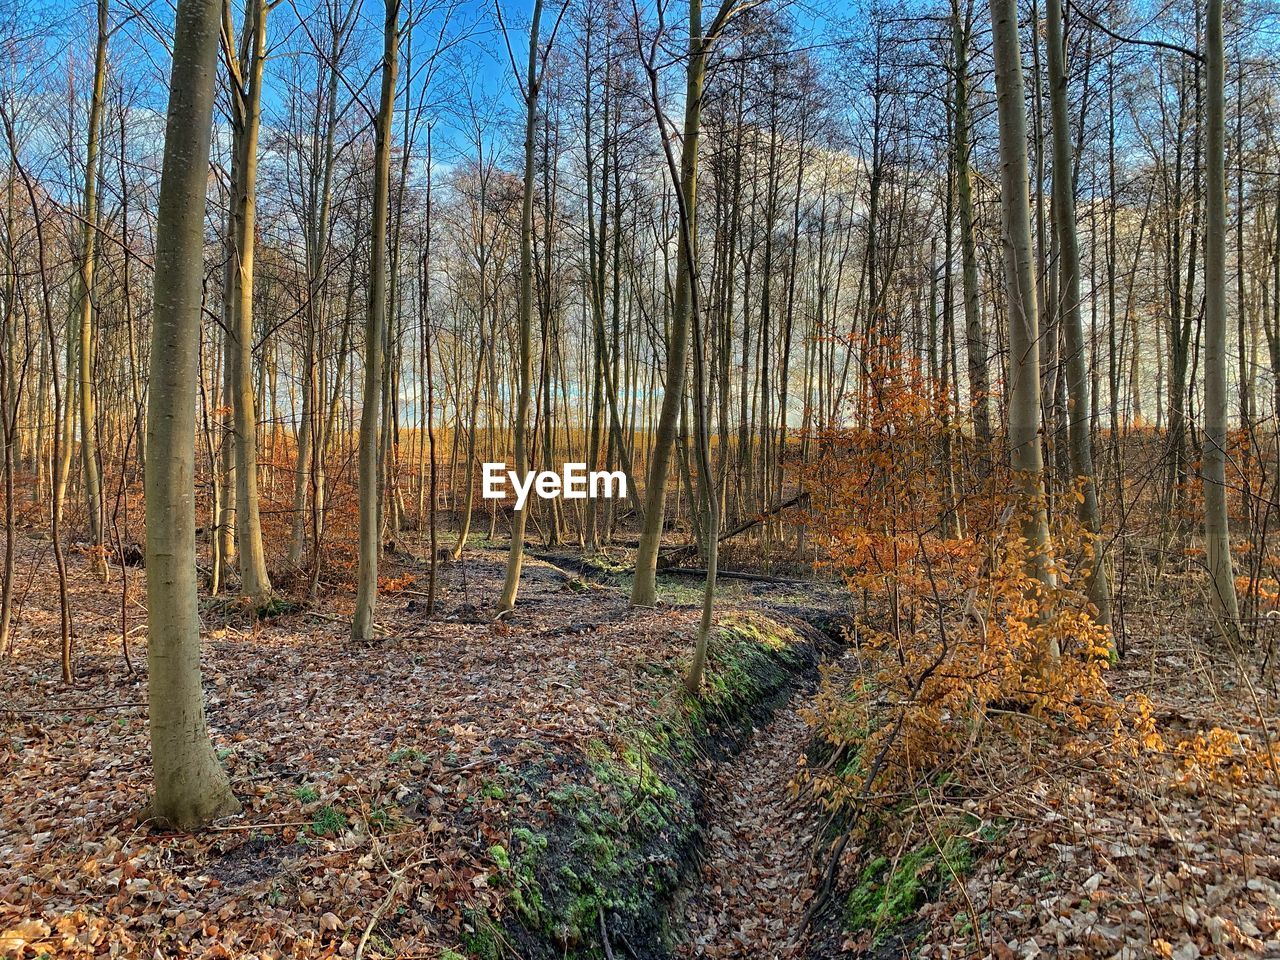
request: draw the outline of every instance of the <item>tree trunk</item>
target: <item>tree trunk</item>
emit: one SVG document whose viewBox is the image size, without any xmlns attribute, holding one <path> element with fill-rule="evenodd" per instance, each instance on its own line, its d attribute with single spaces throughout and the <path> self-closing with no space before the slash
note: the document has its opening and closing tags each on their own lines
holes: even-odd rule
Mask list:
<svg viewBox="0 0 1280 960">
<path fill-rule="evenodd" d="M 1223 40 L 1223 0 L 1209 0 L 1206 39 L 1207 94 L 1206 177 L 1204 416 L 1202 459 L 1205 506 L 1206 562 L 1209 570 L 1212 607 L 1233 630 L 1239 614 L 1230 547 L 1225 471 L 1228 409 L 1227 390 L 1226 297 L 1225 86 Z"/>
<path fill-rule="evenodd" d="M 1051 116 L 1054 200 L 1059 251 L 1059 282 L 1061 293 L 1061 315 L 1066 349 L 1065 366 L 1069 398 L 1068 457 L 1074 483 L 1079 484 L 1078 519 L 1092 539 L 1084 566 L 1088 594 L 1097 609 L 1098 623 L 1110 626 L 1110 586 L 1105 558 L 1101 556 L 1101 524 L 1092 451 L 1089 384 L 1081 310 L 1080 262 L 1076 221 L 1072 156 L 1067 103 L 1066 47 L 1063 24 L 1062 0 L 1046 0 L 1048 59 Z"/>
<path fill-rule="evenodd" d="M 530 28 L 527 73 L 525 82 L 526 114 L 524 149 L 524 191 L 522 207 L 520 258 L 518 354 L 518 397 L 514 428 L 514 449 L 517 473 L 523 478 L 529 470 L 530 461 L 527 437 L 533 375 L 532 345 L 533 283 L 533 223 L 535 176 L 535 136 L 540 75 L 538 53 L 539 31 L 543 0 L 535 0 Z M 511 541 L 503 589 L 498 606 L 499 616 L 514 608 L 523 561 L 525 532 L 532 501 L 527 499 L 524 508 L 512 510 Z"/>
<path fill-rule="evenodd" d="M 690 28 L 682 144 L 678 182 L 674 186 L 681 193 L 682 217 L 687 218 L 688 229 L 681 231 L 678 242 L 676 280 L 670 328 L 667 342 L 666 382 L 649 465 L 644 516 L 630 601 L 633 606 L 654 606 L 656 602 L 656 569 L 665 513 L 666 483 L 682 405 L 689 344 L 693 258 L 686 245 L 696 231 L 697 174 L 703 86 L 705 78 L 707 50 L 732 11 L 731 0 L 726 0 L 705 37 L 701 29 L 701 0 L 691 0 L 689 14 Z"/>
<path fill-rule="evenodd" d="M 194 442 L 203 273 L 204 217 L 219 30 L 219 3 L 215 0 L 178 0 L 169 104 L 156 231 L 154 303 L 147 425 L 146 510 L 148 606 L 149 720 L 155 787 L 149 815 L 180 829 L 192 829 L 239 808 L 214 752 L 206 726 L 200 667 L 200 637 L 195 560 Z"/>
<path fill-rule="evenodd" d="M 1009 352 L 1008 431 L 1011 462 L 1019 492 L 1020 507 L 1023 512 L 1023 532 L 1029 552 L 1028 572 L 1047 588 L 1055 586 L 1043 483 L 1043 464 L 1040 439 L 1039 328 L 1030 221 L 1027 144 L 1027 121 L 1018 28 L 1017 0 L 990 0 L 998 105 L 1001 170 L 1001 199 Z M 1052 660 L 1058 656 L 1057 640 L 1051 640 L 1042 655 Z"/>
<path fill-rule="evenodd" d="M 235 525 L 242 593 L 258 606 L 270 599 L 271 589 L 262 541 L 259 507 L 257 458 L 257 427 L 253 377 L 253 302 L 256 207 L 257 150 L 261 115 L 261 93 L 266 42 L 267 0 L 250 0 L 245 13 L 245 29 L 233 77 L 232 106 L 232 166 L 229 288 L 226 293 L 228 318 L 228 362 L 231 390 L 229 401 L 233 411 L 235 458 Z M 229 8 L 225 8 L 224 25 L 230 46 Z"/>
<path fill-rule="evenodd" d="M 367 641 L 372 639 L 378 586 L 377 572 L 380 548 L 378 451 L 380 416 L 379 408 L 383 359 L 383 339 L 386 322 L 387 268 L 387 237 L 390 172 L 390 141 L 394 107 L 399 41 L 398 24 L 399 0 L 385 0 L 384 46 L 379 109 L 375 122 L 374 182 L 369 290 L 366 318 L 366 347 L 363 396 L 359 441 L 359 551 L 357 596 L 352 626 L 352 638 Z"/>
<path fill-rule="evenodd" d="M 961 9 L 959 0 L 954 0 L 952 9 L 955 82 L 954 141 L 953 145 L 958 219 L 961 251 L 963 300 L 965 323 L 965 340 L 969 374 L 970 398 L 976 437 L 983 442 L 989 442 L 991 435 L 988 365 L 988 349 L 979 308 L 978 275 L 972 190 L 969 165 L 968 74 L 968 47 L 970 32 L 969 18 Z"/>
<path fill-rule="evenodd" d="M 73 309 L 78 313 L 78 369 L 81 433 L 80 447 L 88 528 L 90 569 L 98 579 L 105 582 L 108 576 L 102 517 L 102 496 L 96 437 L 97 422 L 95 389 L 93 381 L 94 341 L 94 277 L 96 265 L 98 221 L 98 183 L 108 37 L 108 0 L 98 0 L 94 79 L 91 96 L 85 174 L 80 266 L 75 279 Z"/>
</svg>

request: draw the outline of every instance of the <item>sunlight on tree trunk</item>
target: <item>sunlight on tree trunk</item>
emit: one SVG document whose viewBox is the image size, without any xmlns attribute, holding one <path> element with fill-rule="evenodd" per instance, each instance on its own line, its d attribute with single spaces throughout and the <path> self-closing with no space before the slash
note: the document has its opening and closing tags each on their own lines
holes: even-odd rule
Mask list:
<svg viewBox="0 0 1280 960">
<path fill-rule="evenodd" d="M 1060 310 L 1065 335 L 1067 384 L 1070 400 L 1068 453 L 1073 481 L 1081 486 L 1078 515 L 1085 532 L 1094 539 L 1083 568 L 1089 594 L 1097 610 L 1098 623 L 1109 626 L 1111 621 L 1109 576 L 1101 538 L 1101 522 L 1092 448 L 1090 389 L 1088 364 L 1081 312 L 1081 271 L 1076 222 L 1075 188 L 1068 116 L 1066 53 L 1062 7 L 1064 0 L 1047 0 L 1048 77 L 1051 113 L 1053 172 L 1053 191 L 1059 252 Z"/>
<path fill-rule="evenodd" d="M 1045 499 L 1041 445 L 1039 327 L 1031 234 L 1027 147 L 1027 122 L 1018 29 L 1017 0 L 990 0 L 996 73 L 1001 169 L 1001 207 L 1003 232 L 1005 292 L 1007 298 L 1009 357 L 1008 436 L 1012 466 L 1019 486 L 1019 505 L 1023 515 L 1023 534 L 1030 552 L 1029 571 L 1045 588 L 1055 586 Z M 1050 660 L 1059 656 L 1055 639 L 1044 653 Z"/>
<path fill-rule="evenodd" d="M 78 323 L 78 384 L 80 407 L 80 447 L 89 538 L 90 566 L 96 578 L 104 582 L 108 577 L 102 508 L 101 477 L 98 464 L 96 390 L 94 379 L 95 336 L 94 325 L 94 280 L 97 256 L 98 214 L 98 186 L 109 32 L 107 0 L 98 0 L 94 77 L 90 103 L 83 200 L 83 218 L 80 254 L 73 301 Z"/>
<path fill-rule="evenodd" d="M 155 788 L 148 815 L 180 829 L 194 829 L 239 808 L 213 749 L 206 726 L 200 664 L 200 637 L 195 558 L 194 446 L 198 348 L 202 301 L 204 226 L 208 161 L 211 135 L 220 5 L 216 0 L 178 0 L 172 75 L 156 232 L 156 262 L 148 419 L 146 506 L 148 611 L 149 717 Z"/>
<path fill-rule="evenodd" d="M 691 321 L 692 254 L 686 245 L 697 226 L 697 180 L 702 101 L 708 51 L 734 10 L 731 0 L 725 0 L 705 36 L 695 27 L 701 24 L 701 0 L 691 0 L 689 15 L 690 29 L 682 142 L 678 183 L 673 186 L 682 193 L 683 214 L 691 225 L 688 231 L 681 231 L 677 243 L 676 278 L 671 321 L 667 337 L 666 384 L 650 456 L 643 521 L 630 600 L 632 606 L 654 606 L 656 602 L 656 571 L 665 515 L 667 478 L 683 405 Z"/>
<path fill-rule="evenodd" d="M 242 594 L 259 608 L 269 600 L 272 590 L 267 570 L 261 530 L 258 485 L 257 420 L 253 376 L 254 261 L 256 238 L 256 205 L 259 131 L 261 119 L 261 95 L 266 47 L 267 0 L 249 0 L 246 7 L 244 32 L 236 51 L 229 4 L 224 6 L 224 30 L 228 59 L 234 66 L 232 81 L 232 144 L 231 213 L 228 234 L 227 357 L 234 428 L 235 490 L 234 516 Z"/>
<path fill-rule="evenodd" d="M 383 345 L 386 311 L 388 209 L 390 182 L 391 129 L 394 116 L 399 39 L 399 0 L 385 0 L 384 47 L 382 62 L 379 110 L 375 119 L 374 180 L 369 290 L 366 318 L 366 334 L 363 400 L 359 437 L 359 556 L 356 604 L 352 625 L 352 637 L 358 640 L 371 641 L 375 631 L 374 616 L 378 590 L 380 480 L 378 458 L 381 383 L 383 368 Z"/>
<path fill-rule="evenodd" d="M 540 76 L 538 37 L 543 6 L 542 0 L 535 0 L 529 32 L 528 66 L 524 84 L 526 112 L 524 139 L 524 165 L 520 247 L 518 320 L 518 395 L 514 425 L 514 452 L 517 472 L 522 477 L 528 472 L 530 461 L 527 436 L 533 374 L 532 337 L 533 307 L 533 251 L 535 168 L 535 144 Z M 533 500 L 528 500 L 523 507 L 513 511 L 511 523 L 511 542 L 502 592 L 498 606 L 498 614 L 503 615 L 514 608 L 523 561 L 526 525 Z"/>
<path fill-rule="evenodd" d="M 1204 488 L 1206 553 L 1212 605 L 1233 633 L 1240 615 L 1235 583 L 1229 531 L 1225 469 L 1228 438 L 1226 284 L 1225 97 L 1225 74 L 1223 44 L 1223 0 L 1209 0 L 1206 39 L 1207 87 L 1205 278 L 1205 348 L 1204 389 L 1205 423 L 1202 451 Z"/>
<path fill-rule="evenodd" d="M 968 10 L 962 10 L 960 0 L 952 0 L 953 53 L 955 74 L 954 85 L 954 123 L 953 162 L 955 166 L 957 210 L 961 248 L 962 280 L 966 353 L 970 382 L 970 401 L 978 440 L 989 442 L 991 438 L 990 387 L 988 372 L 989 352 L 979 306 L 978 269 L 974 227 L 973 197 L 970 170 L 969 85 L 969 64 L 968 53 L 972 27 Z"/>
</svg>

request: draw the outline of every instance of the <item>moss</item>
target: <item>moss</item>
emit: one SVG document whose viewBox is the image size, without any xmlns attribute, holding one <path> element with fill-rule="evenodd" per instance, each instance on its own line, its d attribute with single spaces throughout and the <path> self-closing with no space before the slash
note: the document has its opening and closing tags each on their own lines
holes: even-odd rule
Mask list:
<svg viewBox="0 0 1280 960">
<path fill-rule="evenodd" d="M 737 694 L 739 698 L 761 688 L 774 671 L 760 669 L 766 666 L 797 666 L 801 660 L 805 646 L 803 638 L 792 627 L 740 614 L 724 622 L 715 644 L 711 646 L 712 669 L 708 677 L 714 685 L 730 695 Z"/>
<path fill-rule="evenodd" d="M 301 604 L 282 597 L 273 596 L 265 603 L 255 608 L 255 615 L 258 620 L 268 620 L 278 618 L 297 611 L 301 609 Z"/>
<path fill-rule="evenodd" d="M 525 827 L 517 827 L 512 833 L 513 840 L 531 849 L 540 851 L 546 849 L 547 845 L 547 839 L 544 835 L 536 833 Z"/>
<path fill-rule="evenodd" d="M 584 859 L 594 866 L 604 868 L 616 858 L 618 854 L 617 846 L 608 836 L 596 831 L 589 831 L 578 841 L 574 845 L 575 852 L 579 853 Z"/>
<path fill-rule="evenodd" d="M 584 571 L 590 571 L 602 574 L 614 574 L 628 571 L 630 567 L 615 560 L 603 552 L 582 556 L 578 562 Z"/>
<path fill-rule="evenodd" d="M 534 927 L 538 927 L 545 912 L 545 906 L 540 888 L 535 885 L 521 886 L 512 891 L 512 903 L 517 915 L 521 918 L 522 922 Z"/>
<path fill-rule="evenodd" d="M 494 844 L 489 849 L 489 854 L 502 872 L 509 872 L 511 869 L 511 864 L 509 856 L 505 848 L 499 844 Z"/>
<path fill-rule="evenodd" d="M 501 954 L 499 943 L 492 921 L 484 914 L 478 911 L 468 910 L 464 915 L 464 929 L 460 937 L 460 944 L 469 955 L 477 960 L 500 960 Z"/>
<path fill-rule="evenodd" d="M 572 809 L 590 801 L 593 797 L 592 790 L 580 784 L 568 784 L 550 792 L 547 796 L 548 800 L 558 808 L 563 809 Z"/>
<path fill-rule="evenodd" d="M 784 687 L 794 668 L 812 660 L 808 643 L 797 631 L 763 618 L 744 615 L 730 619 L 712 639 L 705 692 L 699 697 L 673 701 L 680 705 L 651 725 L 619 728 L 611 743 L 597 737 L 584 750 L 560 757 L 559 769 L 570 778 L 552 786 L 526 769 L 520 770 L 521 790 L 540 793 L 551 807 L 541 820 L 513 831 L 509 846 L 490 851 L 508 892 L 506 903 L 518 924 L 507 927 L 524 957 L 600 956 L 599 925 L 602 912 L 612 929 L 636 942 L 662 942 L 662 908 L 677 886 L 698 834 L 696 764 L 713 739 L 747 729 L 765 701 Z M 680 678 L 672 671 L 649 672 L 657 701 L 669 701 L 670 691 Z"/>
<path fill-rule="evenodd" d="M 565 943 L 577 943 L 582 941 L 584 937 L 593 932 L 598 914 L 603 905 L 599 896 L 593 892 L 586 892 L 575 897 L 570 905 L 561 938 Z"/>
<path fill-rule="evenodd" d="M 852 933 L 872 931 L 876 943 L 882 943 L 898 927 L 913 918 L 923 904 L 935 898 L 951 882 L 966 875 L 973 867 L 974 857 L 971 842 L 956 831 L 970 823 L 955 823 L 941 840 L 941 847 L 929 842 L 909 850 L 892 860 L 884 856 L 877 857 L 865 867 L 858 882 L 846 900 L 845 927 Z"/>
<path fill-rule="evenodd" d="M 582 781 L 561 786 L 545 795 L 554 808 L 543 833 L 524 827 L 512 832 L 512 849 L 506 858 L 491 850 L 511 891 L 510 901 L 521 924 L 557 946 L 556 955 L 587 956 L 596 948 L 600 915 L 636 917 L 644 914 L 673 883 L 679 867 L 667 855 L 687 844 L 694 822 L 692 807 L 671 779 L 679 774 L 655 739 L 643 731 L 632 730 L 620 749 L 595 740 L 586 755 L 570 762 L 582 771 Z"/>
<path fill-rule="evenodd" d="M 524 923 L 535 926 L 539 924 L 544 911 L 542 895 L 536 875 L 537 864 L 547 847 L 547 838 L 523 827 L 513 832 L 512 840 L 516 855 L 514 861 L 510 852 L 503 845 L 495 844 L 489 848 L 490 856 L 498 867 L 499 871 L 492 883 L 509 888 L 511 902 L 517 915 Z"/>
</svg>

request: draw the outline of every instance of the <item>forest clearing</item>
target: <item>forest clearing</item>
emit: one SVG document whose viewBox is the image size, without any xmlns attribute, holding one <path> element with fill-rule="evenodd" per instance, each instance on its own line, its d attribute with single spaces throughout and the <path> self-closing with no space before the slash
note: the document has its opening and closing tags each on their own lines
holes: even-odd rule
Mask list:
<svg viewBox="0 0 1280 960">
<path fill-rule="evenodd" d="M 1258 3 L 1097 0 L 842 0 L 819 7 L 764 0 L 208 0 L 132 5 L 121 0 L 0 0 L 0 522 L 0 957 L 496 959 L 1280 958 L 1280 211 L 1275 10 Z"/>
</svg>

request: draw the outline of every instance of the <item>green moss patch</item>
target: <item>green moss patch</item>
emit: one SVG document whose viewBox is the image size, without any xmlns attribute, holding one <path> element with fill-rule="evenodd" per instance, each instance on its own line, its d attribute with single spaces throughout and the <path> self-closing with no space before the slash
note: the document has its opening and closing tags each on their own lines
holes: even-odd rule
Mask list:
<svg viewBox="0 0 1280 960">
<path fill-rule="evenodd" d="M 709 651 L 707 681 L 702 696 L 692 698 L 677 694 L 681 678 L 663 671 L 646 672 L 658 700 L 671 705 L 658 720 L 641 726 L 615 728 L 613 736 L 558 755 L 550 773 L 545 769 L 516 771 L 524 790 L 541 798 L 539 818 L 512 831 L 509 843 L 488 848 L 496 869 L 495 884 L 504 890 L 503 938 L 521 958 L 603 958 L 602 917 L 615 956 L 629 955 L 628 947 L 653 954 L 652 947 L 668 940 L 663 913 L 693 863 L 699 840 L 699 808 L 703 800 L 698 761 L 710 753 L 729 752 L 744 741 L 753 724 L 784 699 L 796 674 L 816 663 L 816 653 L 805 630 L 760 616 L 743 614 L 730 617 L 715 634 Z M 490 943 L 463 944 L 476 956 Z"/>
<path fill-rule="evenodd" d="M 945 831 L 936 831 L 938 838 L 899 852 L 895 857 L 877 856 L 864 868 L 857 883 L 846 898 L 844 924 L 850 934 L 869 934 L 873 943 L 878 945 L 895 937 L 914 919 L 921 906 L 938 898 L 949 884 L 961 881 L 974 867 L 975 847 L 969 837 L 979 824 L 973 817 L 947 824 Z"/>
</svg>

